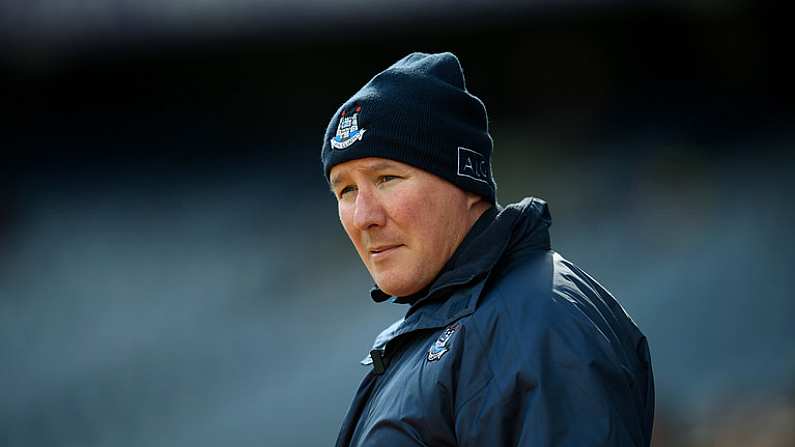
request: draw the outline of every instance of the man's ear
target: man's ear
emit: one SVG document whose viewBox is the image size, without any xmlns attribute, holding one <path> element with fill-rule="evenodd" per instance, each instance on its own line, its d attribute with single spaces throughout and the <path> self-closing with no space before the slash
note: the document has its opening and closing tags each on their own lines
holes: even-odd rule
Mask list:
<svg viewBox="0 0 795 447">
<path fill-rule="evenodd" d="M 467 208 L 471 210 L 472 209 L 479 206 L 481 202 L 485 202 L 485 200 L 480 196 L 476 194 L 470 192 L 466 192 L 467 198 Z"/>
</svg>

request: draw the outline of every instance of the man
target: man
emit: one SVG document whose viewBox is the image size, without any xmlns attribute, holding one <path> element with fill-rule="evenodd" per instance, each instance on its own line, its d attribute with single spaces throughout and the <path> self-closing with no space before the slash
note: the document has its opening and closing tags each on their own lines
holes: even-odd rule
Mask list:
<svg viewBox="0 0 795 447">
<path fill-rule="evenodd" d="M 653 378 L 646 339 L 610 293 L 583 271 L 549 248 L 550 215 L 545 202 L 534 197 L 503 207 L 497 204 L 491 166 L 492 143 L 484 103 L 467 91 L 461 66 L 454 54 L 411 53 L 374 77 L 335 112 L 326 132 L 321 157 L 326 176 L 337 199 L 341 223 L 376 284 L 371 293 L 373 300 L 409 304 L 405 317 L 379 334 L 365 363 L 372 366 L 356 394 L 338 436 L 337 446 L 649 446 L 654 404 Z"/>
</svg>

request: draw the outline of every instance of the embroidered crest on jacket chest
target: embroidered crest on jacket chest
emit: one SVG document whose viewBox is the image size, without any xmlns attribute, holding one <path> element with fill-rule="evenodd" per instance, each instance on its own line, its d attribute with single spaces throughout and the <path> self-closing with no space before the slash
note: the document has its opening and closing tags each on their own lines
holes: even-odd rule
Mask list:
<svg viewBox="0 0 795 447">
<path fill-rule="evenodd" d="M 455 334 L 461 327 L 461 322 L 456 322 L 449 326 L 448 326 L 429 348 L 427 357 L 428 361 L 435 361 L 439 359 L 448 351 Z"/>
</svg>

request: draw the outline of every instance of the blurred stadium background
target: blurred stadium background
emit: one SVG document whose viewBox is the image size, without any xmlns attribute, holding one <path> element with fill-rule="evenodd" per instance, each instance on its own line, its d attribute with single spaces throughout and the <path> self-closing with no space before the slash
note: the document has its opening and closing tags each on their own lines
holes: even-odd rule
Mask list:
<svg viewBox="0 0 795 447">
<path fill-rule="evenodd" d="M 368 298 L 369 279 L 337 222 L 335 203 L 321 175 L 319 153 L 324 127 L 337 106 L 373 75 L 410 51 L 454 51 L 461 59 L 471 88 L 488 106 L 495 145 L 494 168 L 502 204 L 533 194 L 547 199 L 553 212 L 552 245 L 611 288 L 650 339 L 657 385 L 656 446 L 795 446 L 795 306 L 789 282 L 794 257 L 792 78 L 783 71 L 792 51 L 784 36 L 787 25 L 751 1 L 641 2 L 598 0 L 584 2 L 252 1 L 6 0 L 0 4 L 0 74 L 3 111 L 0 144 L 0 446 L 330 446 L 365 368 L 358 365 L 376 333 L 407 310 L 399 305 L 375 304 Z"/>
</svg>

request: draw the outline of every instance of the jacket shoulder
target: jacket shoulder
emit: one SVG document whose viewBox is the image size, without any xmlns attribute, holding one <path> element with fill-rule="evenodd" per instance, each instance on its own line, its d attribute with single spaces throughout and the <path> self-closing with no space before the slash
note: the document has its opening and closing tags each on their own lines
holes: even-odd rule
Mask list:
<svg viewBox="0 0 795 447">
<path fill-rule="evenodd" d="M 631 371 L 640 368 L 636 352 L 645 339 L 634 323 L 611 293 L 586 273 L 554 251 L 546 250 L 511 261 L 493 273 L 493 277 L 482 296 L 473 317 L 473 323 L 489 350 L 507 350 L 499 355 L 513 355 L 528 359 L 527 352 L 550 349 L 551 344 L 560 343 L 568 349 L 559 349 L 551 355 L 569 355 L 577 357 L 578 361 L 590 362 L 596 359 L 625 367 Z"/>
<path fill-rule="evenodd" d="M 483 439 L 499 439 L 502 433 L 508 445 L 525 435 L 534 436 L 539 445 L 557 444 L 555 434 L 566 433 L 567 445 L 603 445 L 648 445 L 654 401 L 653 382 L 647 345 L 643 336 L 612 295 L 589 275 L 553 251 L 546 251 L 509 262 L 493 275 L 469 321 L 469 332 L 475 338 L 470 345 L 480 348 L 467 353 L 471 358 L 465 364 L 472 365 L 477 374 L 488 374 L 488 384 L 460 393 L 468 397 L 456 408 L 460 439 L 470 439 L 469 445 L 483 445 Z M 482 434 L 483 430 L 505 420 L 511 422 L 504 432 Z M 540 418 L 553 422 L 549 433 L 531 422 Z M 491 413 L 493 421 L 469 428 Z M 527 432 L 513 430 L 523 423 L 527 423 Z M 576 429 L 567 426 L 568 421 L 579 421 Z M 616 432 L 615 426 L 626 428 Z"/>
</svg>

